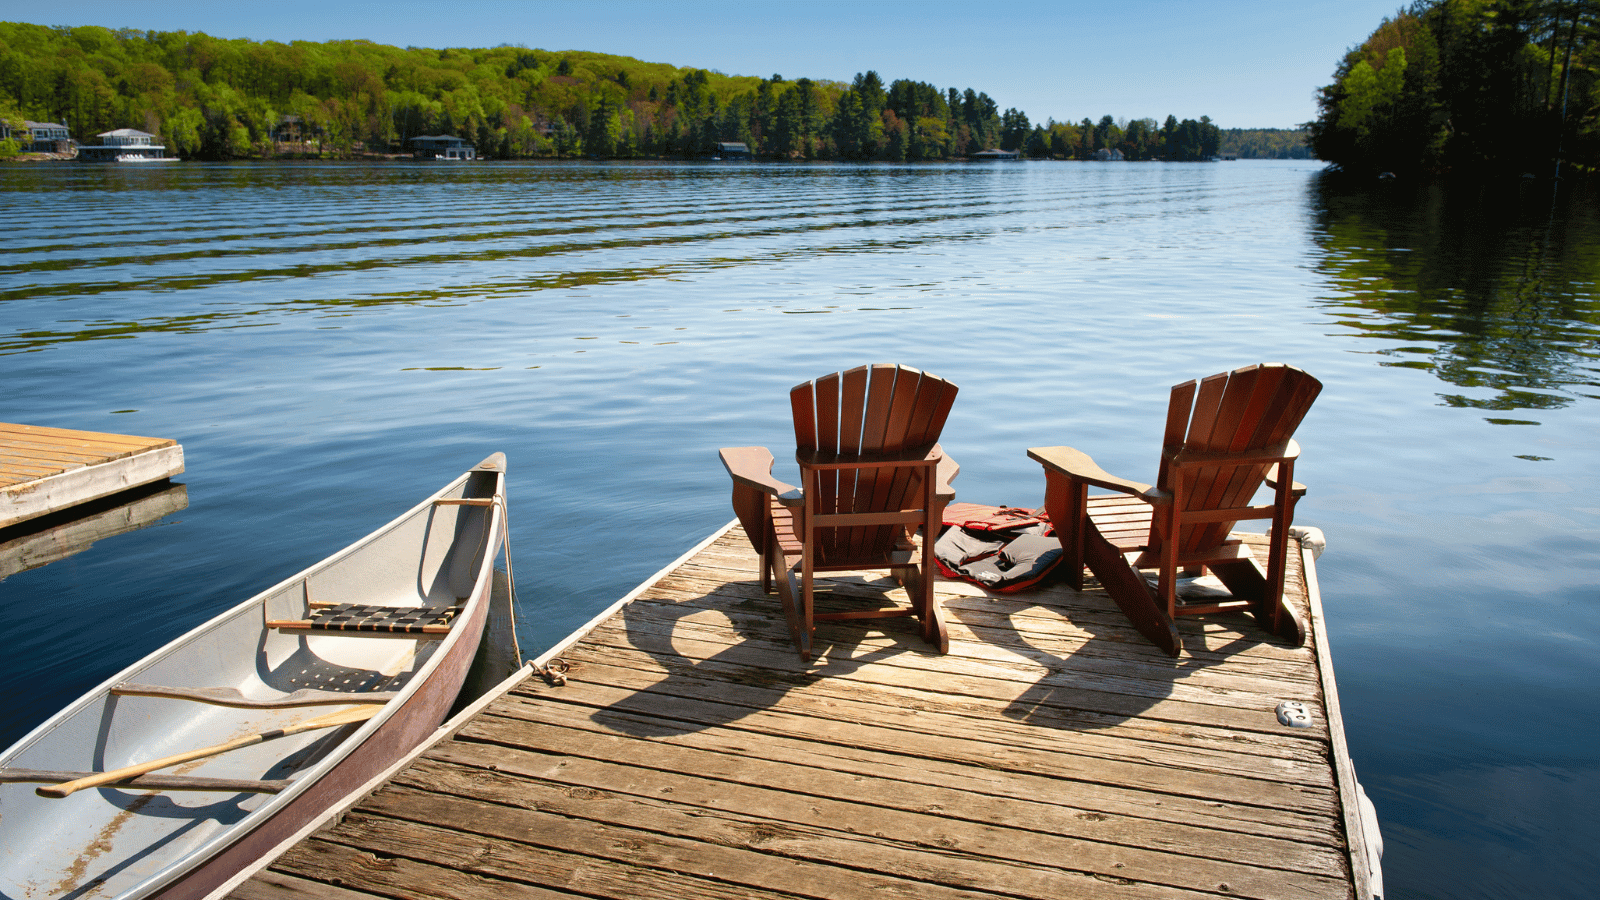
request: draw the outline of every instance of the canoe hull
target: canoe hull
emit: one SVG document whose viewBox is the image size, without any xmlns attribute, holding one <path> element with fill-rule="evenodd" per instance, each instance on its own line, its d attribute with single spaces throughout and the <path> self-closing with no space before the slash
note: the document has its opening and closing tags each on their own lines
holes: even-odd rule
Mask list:
<svg viewBox="0 0 1600 900">
<path fill-rule="evenodd" d="M 158 775 L 290 781 L 279 793 L 151 792 L 125 786 L 87 789 L 59 801 L 35 797 L 32 784 L 0 782 L 0 896 L 12 900 L 67 896 L 89 900 L 203 897 L 410 752 L 444 721 L 470 668 L 487 619 L 496 558 L 505 534 L 505 458 L 498 453 L 373 534 L 193 630 L 90 692 L 0 755 L 0 776 L 28 769 L 103 771 L 300 722 L 342 707 L 233 708 L 166 696 L 116 694 L 111 688 L 125 681 L 197 692 L 228 688 L 259 702 L 312 692 L 352 697 L 379 691 L 394 698 L 364 724 L 282 737 L 162 771 Z M 310 608 L 332 602 L 402 607 L 453 606 L 458 610 L 447 635 L 432 637 L 334 634 L 267 628 L 267 621 L 304 618 Z"/>
</svg>

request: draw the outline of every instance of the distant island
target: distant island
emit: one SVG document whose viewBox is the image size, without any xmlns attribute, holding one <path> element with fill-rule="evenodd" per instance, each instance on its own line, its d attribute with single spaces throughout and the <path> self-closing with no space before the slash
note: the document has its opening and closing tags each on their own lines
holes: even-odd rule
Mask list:
<svg viewBox="0 0 1600 900">
<path fill-rule="evenodd" d="M 1122 119 L 1034 124 L 1022 110 L 1000 108 L 986 93 L 901 79 L 886 84 L 874 70 L 859 74 L 850 83 L 802 78 L 736 76 L 591 52 L 554 52 L 507 46 L 485 49 L 400 48 L 361 41 L 279 43 L 217 39 L 204 34 L 0 23 L 0 157 L 21 151 L 32 123 L 56 123 L 80 143 L 119 129 L 136 129 L 173 157 L 213 159 L 471 154 L 481 158 L 697 158 L 727 154 L 771 159 L 942 160 L 992 155 L 1063 159 L 1204 160 L 1220 157 L 1307 157 L 1302 130 L 1221 130 L 1208 119 Z"/>
<path fill-rule="evenodd" d="M 1576 0 L 1418 0 L 1383 23 L 1338 63 L 1332 84 L 1320 89 L 1318 120 L 1311 124 L 1310 143 L 1317 156 L 1351 172 L 1368 174 L 1545 177 L 1593 173 L 1600 164 L 1600 43 L 1596 39 L 1600 5 Z"/>
</svg>

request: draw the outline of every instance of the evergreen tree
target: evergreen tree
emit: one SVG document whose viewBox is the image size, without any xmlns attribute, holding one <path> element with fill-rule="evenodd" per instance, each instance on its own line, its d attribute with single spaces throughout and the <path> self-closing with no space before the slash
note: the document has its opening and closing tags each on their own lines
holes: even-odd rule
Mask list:
<svg viewBox="0 0 1600 900">
<path fill-rule="evenodd" d="M 1000 149 L 1011 151 L 1019 150 L 1025 143 L 1032 129 L 1031 125 L 1026 114 L 1014 108 L 1009 108 L 1003 115 L 1001 121 L 1001 128 Z"/>
</svg>

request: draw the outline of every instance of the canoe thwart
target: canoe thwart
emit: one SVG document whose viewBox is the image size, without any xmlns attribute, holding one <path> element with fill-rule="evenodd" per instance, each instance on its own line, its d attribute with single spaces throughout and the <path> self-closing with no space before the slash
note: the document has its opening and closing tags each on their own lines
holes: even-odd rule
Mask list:
<svg viewBox="0 0 1600 900">
<path fill-rule="evenodd" d="M 184 688 L 124 682 L 113 686 L 109 691 L 115 695 L 166 698 L 192 701 L 227 707 L 263 709 L 307 706 L 364 703 L 386 703 L 399 695 L 399 691 L 379 691 L 355 693 L 310 689 L 301 689 L 277 698 L 263 699 L 249 699 L 235 688 Z"/>
<path fill-rule="evenodd" d="M 493 498 L 442 498 L 433 501 L 435 506 L 464 506 L 487 507 L 493 506 L 497 501 Z"/>
<path fill-rule="evenodd" d="M 296 630 L 311 630 L 324 632 L 401 634 L 410 635 L 443 635 L 450 631 L 452 621 L 460 611 L 460 607 L 394 607 L 345 603 L 330 605 L 316 603 L 311 608 L 309 618 L 296 620 L 270 620 L 265 623 L 270 628 Z"/>
<path fill-rule="evenodd" d="M 288 788 L 292 782 L 287 779 L 265 780 L 231 779 L 153 774 L 144 774 L 101 786 L 106 787 L 122 787 L 145 790 L 170 791 L 203 791 L 229 793 L 277 793 Z M 43 770 L 0 767 L 0 783 L 43 783 L 54 784 L 92 777 L 98 773 L 88 772 Z"/>
</svg>

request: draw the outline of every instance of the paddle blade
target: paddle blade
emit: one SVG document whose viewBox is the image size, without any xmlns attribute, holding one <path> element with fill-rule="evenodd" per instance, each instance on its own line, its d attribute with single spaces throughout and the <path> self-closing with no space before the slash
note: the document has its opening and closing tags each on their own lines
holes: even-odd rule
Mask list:
<svg viewBox="0 0 1600 900">
<path fill-rule="evenodd" d="M 281 729 L 282 734 L 290 734 L 360 722 L 370 719 L 383 708 L 383 704 L 366 704 L 343 710 L 325 714 Z"/>
</svg>

